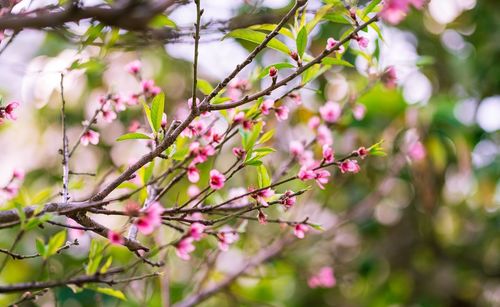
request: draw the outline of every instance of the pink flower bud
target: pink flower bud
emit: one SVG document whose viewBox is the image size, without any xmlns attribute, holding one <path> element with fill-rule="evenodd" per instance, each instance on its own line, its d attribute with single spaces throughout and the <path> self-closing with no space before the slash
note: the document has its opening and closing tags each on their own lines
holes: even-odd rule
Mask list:
<svg viewBox="0 0 500 307">
<path fill-rule="evenodd" d="M 333 150 L 329 145 L 325 144 L 324 146 L 323 144 L 322 151 L 323 159 L 325 163 L 332 163 L 334 160 L 334 152 Z"/>
<path fill-rule="evenodd" d="M 273 65 L 269 70 L 269 76 L 274 79 L 275 78 L 277 77 L 278 71 Z"/>
<path fill-rule="evenodd" d="M 142 63 L 138 60 L 134 60 L 126 65 L 126 71 L 131 74 L 136 75 L 139 73 L 142 67 Z"/>
<path fill-rule="evenodd" d="M 136 219 L 135 223 L 137 227 L 143 234 L 147 235 L 152 233 L 156 227 L 160 226 L 162 221 L 161 217 L 163 213 L 164 209 L 158 202 L 154 202 L 142 213 L 140 217 Z"/>
<path fill-rule="evenodd" d="M 189 231 L 189 235 L 195 240 L 193 241 L 197 241 L 201 240 L 203 233 L 205 229 L 205 225 L 202 224 L 198 222 L 194 222 L 196 223 L 191 224 Z"/>
<path fill-rule="evenodd" d="M 297 224 L 294 228 L 294 234 L 297 238 L 302 239 L 305 237 L 305 233 L 309 231 L 309 227 L 307 225 L 303 224 Z"/>
</svg>

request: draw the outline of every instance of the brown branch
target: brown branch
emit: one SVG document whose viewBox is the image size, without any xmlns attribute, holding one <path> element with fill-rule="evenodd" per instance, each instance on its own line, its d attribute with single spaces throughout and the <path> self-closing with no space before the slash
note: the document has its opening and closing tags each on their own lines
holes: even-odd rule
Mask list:
<svg viewBox="0 0 500 307">
<path fill-rule="evenodd" d="M 69 22 L 76 22 L 86 19 L 92 19 L 108 26 L 113 26 L 132 31 L 141 31 L 147 29 L 148 24 L 151 19 L 164 11 L 175 3 L 175 0 L 163 0 L 161 1 L 152 1 L 144 2 L 129 1 L 123 2 L 119 1 L 116 5 L 108 6 L 98 5 L 100 6 L 80 7 L 72 5 L 51 10 L 47 12 L 40 12 L 28 15 L 22 14 L 7 15 L 0 18 L 0 30 L 9 29 L 16 31 L 20 31 L 28 28 L 33 29 L 54 28 L 59 27 Z"/>
</svg>

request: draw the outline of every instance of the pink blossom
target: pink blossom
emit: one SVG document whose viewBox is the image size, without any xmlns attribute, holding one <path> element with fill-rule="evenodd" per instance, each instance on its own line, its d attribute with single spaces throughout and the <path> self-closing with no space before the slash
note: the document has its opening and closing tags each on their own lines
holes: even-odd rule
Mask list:
<svg viewBox="0 0 500 307">
<path fill-rule="evenodd" d="M 315 171 L 315 180 L 320 189 L 324 189 L 324 184 L 327 184 L 329 180 L 330 174 L 327 170 L 320 169 Z"/>
<path fill-rule="evenodd" d="M 301 105 L 302 103 L 302 98 L 300 94 L 301 93 L 291 93 L 287 96 L 291 98 L 296 105 Z"/>
<path fill-rule="evenodd" d="M 308 122 L 308 127 L 313 130 L 317 129 L 320 125 L 321 124 L 321 120 L 320 117 L 316 116 L 314 116 L 310 118 Z"/>
<path fill-rule="evenodd" d="M 289 147 L 290 152 L 292 156 L 297 157 L 299 157 L 303 155 L 305 149 L 303 143 L 299 141 L 291 141 Z"/>
<path fill-rule="evenodd" d="M 152 203 L 136 220 L 135 223 L 138 228 L 142 233 L 146 235 L 151 234 L 156 227 L 160 226 L 162 221 L 161 216 L 164 210 L 162 206 L 157 202 Z"/>
<path fill-rule="evenodd" d="M 136 75 L 139 73 L 142 67 L 142 63 L 138 60 L 134 60 L 126 65 L 126 71 L 131 74 Z"/>
<path fill-rule="evenodd" d="M 176 249 L 176 253 L 179 258 L 183 260 L 190 260 L 190 253 L 191 253 L 195 250 L 195 246 L 193 244 L 193 240 L 195 240 L 191 237 L 186 237 L 179 241 L 175 247 Z"/>
<path fill-rule="evenodd" d="M 426 155 L 426 151 L 424 146 L 420 141 L 416 141 L 408 146 L 408 154 L 411 159 L 416 161 L 424 159 Z"/>
<path fill-rule="evenodd" d="M 218 190 L 223 188 L 226 179 L 224 175 L 217 170 L 216 169 L 212 169 L 210 172 L 210 187 L 215 190 Z"/>
<path fill-rule="evenodd" d="M 354 173 L 358 173 L 360 170 L 360 166 L 359 166 L 357 161 L 355 160 L 346 160 L 342 162 L 341 162 L 339 166 L 340 169 L 342 173 L 350 172 Z"/>
<path fill-rule="evenodd" d="M 276 117 L 279 121 L 283 121 L 287 119 L 288 119 L 289 110 L 288 107 L 284 106 L 278 106 L 280 107 L 275 107 L 274 109 Z"/>
<path fill-rule="evenodd" d="M 119 245 L 123 245 L 124 243 L 124 239 L 122 235 L 119 233 L 111 230 L 109 231 L 108 232 L 107 237 L 111 244 Z"/>
<path fill-rule="evenodd" d="M 137 131 L 141 126 L 140 122 L 136 120 L 133 120 L 128 127 L 127 131 L 132 133 Z"/>
<path fill-rule="evenodd" d="M 359 104 L 355 104 L 352 110 L 353 114 L 353 117 L 358 121 L 363 119 L 366 113 L 366 107 L 362 104 L 357 103 Z"/>
<path fill-rule="evenodd" d="M 237 113 L 236 113 L 233 118 L 233 122 L 236 124 L 242 123 L 245 117 L 245 113 L 241 111 Z"/>
<path fill-rule="evenodd" d="M 276 78 L 278 73 L 278 69 L 276 67 L 272 66 L 269 70 L 269 76 L 272 78 Z"/>
<path fill-rule="evenodd" d="M 203 233 L 206 227 L 206 226 L 201 223 L 197 222 L 195 222 L 190 226 L 189 231 L 189 235 L 194 239 L 192 240 L 197 241 L 201 240 Z"/>
<path fill-rule="evenodd" d="M 194 163 L 202 163 L 206 161 L 207 161 L 208 157 L 213 155 L 215 154 L 215 150 L 213 146 L 211 145 L 202 146 L 197 142 L 192 142 L 190 146 L 190 153 L 194 155 L 195 157 L 193 160 Z"/>
<path fill-rule="evenodd" d="M 315 171 L 306 166 L 302 166 L 297 175 L 300 180 L 304 181 L 308 180 L 315 179 L 316 176 Z"/>
<path fill-rule="evenodd" d="M 168 121 L 167 122 L 167 117 L 166 113 L 163 113 L 162 116 L 161 124 L 160 124 L 163 130 L 165 131 Z"/>
<path fill-rule="evenodd" d="M 5 107 L 0 107 L 0 123 L 2 123 L 4 118 L 12 120 L 16 120 L 17 118 L 16 114 L 14 112 L 15 109 L 19 107 L 19 103 L 17 102 L 11 102 Z"/>
<path fill-rule="evenodd" d="M 117 114 L 114 111 L 110 110 L 102 110 L 102 114 L 103 118 L 106 122 L 110 123 L 117 118 Z"/>
<path fill-rule="evenodd" d="M 323 159 L 325 163 L 332 163 L 334 160 L 334 152 L 333 150 L 329 145 L 325 144 L 324 146 L 323 144 L 322 151 Z"/>
<path fill-rule="evenodd" d="M 218 233 L 217 235 L 219 240 L 219 249 L 222 251 L 226 251 L 229 249 L 229 245 L 230 245 L 237 241 L 239 237 L 237 233 L 233 229 L 228 226 L 224 226 Z"/>
<path fill-rule="evenodd" d="M 192 198 L 193 197 L 194 197 L 199 194 L 200 190 L 199 187 L 193 184 L 189 186 L 187 192 L 188 196 Z"/>
<path fill-rule="evenodd" d="M 268 115 L 271 108 L 273 108 L 274 104 L 274 100 L 272 99 L 267 99 L 263 101 L 260 107 L 262 114 L 267 115 Z"/>
<path fill-rule="evenodd" d="M 269 206 L 268 202 L 267 202 L 270 197 L 274 196 L 275 192 L 275 191 L 270 188 L 265 188 L 267 189 L 257 191 L 257 192 L 251 194 L 252 199 L 253 198 L 264 207 L 268 207 Z M 249 190 L 252 191 L 252 189 Z"/>
<path fill-rule="evenodd" d="M 418 9 L 422 9 L 425 2 L 425 0 L 386 0 L 381 12 L 380 13 L 380 17 L 389 23 L 394 24 L 394 25 L 399 23 L 405 18 L 407 14 L 410 9 L 410 5 L 412 5 Z"/>
<path fill-rule="evenodd" d="M 330 267 L 324 267 L 320 269 L 320 270 L 317 274 L 310 277 L 308 281 L 308 284 L 310 288 L 315 288 L 319 287 L 328 288 L 334 287 L 336 284 L 336 279 L 334 275 L 333 269 Z"/>
<path fill-rule="evenodd" d="M 123 96 L 118 95 L 114 95 L 111 99 L 113 101 L 115 110 L 117 112 L 121 112 L 126 110 L 126 106 L 125 101 L 122 97 Z"/>
<path fill-rule="evenodd" d="M 332 145 L 333 143 L 333 137 L 331 132 L 326 125 L 320 125 L 317 130 L 317 142 L 321 145 Z"/>
<path fill-rule="evenodd" d="M 356 150 L 357 155 L 362 159 L 363 159 L 368 155 L 368 151 L 365 147 L 361 147 Z"/>
<path fill-rule="evenodd" d="M 297 224 L 294 228 L 294 234 L 297 238 L 302 239 L 305 237 L 305 233 L 309 231 L 309 226 L 308 226 L 304 224 Z"/>
<path fill-rule="evenodd" d="M 199 181 L 200 177 L 200 175 L 199 171 L 194 163 L 191 163 L 187 168 L 187 175 L 188 179 L 191 183 L 195 183 Z"/>
<path fill-rule="evenodd" d="M 319 111 L 321 116 L 323 120 L 329 123 L 333 123 L 337 121 L 340 118 L 342 109 L 341 108 L 340 104 L 330 101 L 328 101 L 324 106 L 320 107 Z"/>
<path fill-rule="evenodd" d="M 360 48 L 367 48 L 368 46 L 369 41 L 366 37 L 362 36 L 358 36 L 356 39 L 358 44 Z"/>
<path fill-rule="evenodd" d="M 257 218 L 259 223 L 263 225 L 266 224 L 267 224 L 267 216 L 263 211 L 259 209 L 258 212 Z"/>
<path fill-rule="evenodd" d="M 23 170 L 19 169 L 14 169 L 12 176 L 13 179 L 23 180 L 25 176 L 25 172 Z"/>
<path fill-rule="evenodd" d="M 83 134 L 81 138 L 81 141 L 82 145 L 86 146 L 90 144 L 97 145 L 99 142 L 99 133 L 92 130 L 89 130 Z"/>
<path fill-rule="evenodd" d="M 15 197 L 18 194 L 19 188 L 18 186 L 12 183 L 2 188 L 2 192 L 5 194 L 7 199 L 11 199 Z"/>
<path fill-rule="evenodd" d="M 10 102 L 5 108 L 5 116 L 7 119 L 16 120 L 17 118 L 16 114 L 14 114 L 14 110 L 19 107 L 20 104 L 17 102 Z"/>
<path fill-rule="evenodd" d="M 144 80 L 142 81 L 141 82 L 141 86 L 143 91 L 146 96 L 154 96 L 158 94 L 161 90 L 157 85 L 156 87 L 154 80 Z"/>
<path fill-rule="evenodd" d="M 394 89 L 397 85 L 397 78 L 396 71 L 394 67 L 395 66 L 388 66 L 384 71 L 381 77 L 381 80 L 384 85 L 388 88 L 390 89 Z"/>
<path fill-rule="evenodd" d="M 293 195 L 293 191 L 287 190 L 283 195 L 281 199 L 281 202 L 286 209 L 290 209 L 292 207 L 296 204 L 296 198 L 295 196 L 291 196 Z"/>
<path fill-rule="evenodd" d="M 126 98 L 126 103 L 130 106 L 134 106 L 139 104 L 139 95 L 137 94 L 131 94 L 130 97 L 129 95 L 127 100 Z"/>
<path fill-rule="evenodd" d="M 334 39 L 330 37 L 330 38 L 327 39 L 327 42 L 326 49 L 329 51 L 333 50 L 336 45 L 339 42 Z M 339 46 L 338 51 L 341 53 L 343 53 L 345 49 L 343 45 Z"/>
<path fill-rule="evenodd" d="M 246 153 L 244 149 L 240 147 L 235 147 L 231 149 L 233 150 L 232 151 L 235 156 L 240 159 L 241 159 L 245 156 L 245 152 Z"/>
</svg>

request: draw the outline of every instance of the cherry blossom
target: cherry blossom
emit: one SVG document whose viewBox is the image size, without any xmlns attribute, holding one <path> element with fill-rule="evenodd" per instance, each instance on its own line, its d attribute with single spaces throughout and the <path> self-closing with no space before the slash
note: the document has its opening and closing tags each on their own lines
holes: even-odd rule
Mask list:
<svg viewBox="0 0 500 307">
<path fill-rule="evenodd" d="M 278 106 L 280 107 L 275 107 L 274 109 L 276 117 L 279 121 L 284 121 L 288 119 L 289 110 L 288 107 L 284 106 Z"/>
<path fill-rule="evenodd" d="M 164 210 L 162 206 L 158 202 L 154 202 L 136 219 L 136 223 L 137 227 L 143 234 L 147 235 L 152 233 L 156 227 L 161 226 L 161 216 Z"/>
<path fill-rule="evenodd" d="M 188 179 L 191 183 L 195 183 L 199 181 L 200 177 L 200 175 L 199 171 L 194 163 L 191 163 L 187 168 L 187 173 Z"/>
<path fill-rule="evenodd" d="M 340 169 L 342 173 L 350 172 L 354 173 L 358 173 L 360 171 L 360 167 L 357 161 L 355 160 L 346 160 L 342 162 L 341 162 L 339 166 Z"/>
<path fill-rule="evenodd" d="M 336 285 L 336 281 L 333 270 L 331 267 L 322 267 L 318 273 L 312 276 L 308 279 L 308 286 L 311 288 L 318 288 L 316 287 L 329 288 L 333 287 Z"/>
<path fill-rule="evenodd" d="M 92 130 L 88 130 L 82 135 L 81 140 L 82 145 L 86 146 L 90 144 L 97 145 L 99 142 L 99 133 Z"/>
<path fill-rule="evenodd" d="M 309 226 L 308 226 L 305 224 L 297 224 L 294 228 L 294 234 L 297 238 L 302 239 L 305 237 L 305 233 L 309 231 Z"/>
<path fill-rule="evenodd" d="M 322 151 L 323 159 L 325 163 L 332 163 L 334 160 L 334 152 L 333 150 L 329 145 L 325 144 L 324 146 L 323 144 Z"/>
<path fill-rule="evenodd" d="M 109 240 L 111 244 L 119 245 L 123 245 L 125 241 L 124 240 L 123 236 L 120 233 L 110 230 L 107 235 L 108 239 Z"/>
<path fill-rule="evenodd" d="M 322 118 L 325 122 L 332 123 L 336 122 L 340 118 L 342 109 L 341 108 L 340 104 L 330 101 L 328 101 L 324 106 L 320 107 L 319 111 L 321 115 Z"/>
<path fill-rule="evenodd" d="M 195 246 L 193 244 L 194 239 L 191 237 L 186 237 L 179 241 L 175 247 L 175 249 L 177 256 L 183 260 L 190 260 L 191 256 L 189 255 L 195 250 Z"/>
<path fill-rule="evenodd" d="M 210 187 L 215 190 L 218 190 L 223 188 L 226 179 L 224 175 L 217 170 L 216 169 L 212 169 L 210 172 Z"/>
<path fill-rule="evenodd" d="M 192 224 L 191 225 L 188 232 L 190 237 L 192 237 L 194 241 L 198 241 L 201 240 L 203 233 L 206 227 L 206 226 L 198 222 L 196 222 Z"/>
</svg>

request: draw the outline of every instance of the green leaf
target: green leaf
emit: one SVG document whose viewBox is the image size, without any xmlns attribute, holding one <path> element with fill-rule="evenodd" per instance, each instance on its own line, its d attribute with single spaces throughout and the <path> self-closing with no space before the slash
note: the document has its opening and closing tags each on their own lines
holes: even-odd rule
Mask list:
<svg viewBox="0 0 500 307">
<path fill-rule="evenodd" d="M 166 27 L 176 28 L 177 27 L 176 23 L 166 16 L 164 15 L 157 15 L 149 22 L 148 26 L 155 29 Z"/>
<path fill-rule="evenodd" d="M 45 244 L 43 240 L 39 238 L 37 238 L 35 244 L 37 252 L 41 255 L 43 259 L 46 259 L 46 249 Z"/>
<path fill-rule="evenodd" d="M 148 165 L 144 167 L 144 171 L 142 175 L 143 183 L 146 184 L 150 179 L 153 173 L 154 167 L 154 161 L 153 161 L 148 164 Z"/>
<path fill-rule="evenodd" d="M 268 141 L 273 137 L 275 131 L 276 130 L 272 129 L 263 134 L 259 140 L 257 142 L 258 144 L 262 144 Z"/>
<path fill-rule="evenodd" d="M 160 93 L 154 97 L 151 106 L 151 118 L 152 126 L 155 132 L 159 131 L 161 127 L 162 118 L 164 111 L 164 107 L 165 97 L 164 93 Z"/>
<path fill-rule="evenodd" d="M 277 26 L 276 24 L 262 24 L 260 25 L 254 25 L 249 27 L 249 29 L 256 30 L 260 30 L 272 32 Z M 279 31 L 279 33 L 291 39 L 294 39 L 294 37 L 292 33 L 289 29 L 285 28 L 281 28 Z"/>
<path fill-rule="evenodd" d="M 382 0 L 372 0 L 363 10 L 360 16 L 362 19 L 368 15 L 368 14 L 372 12 L 381 1 Z"/>
<path fill-rule="evenodd" d="M 258 180 L 259 188 L 261 188 L 269 186 L 271 183 L 271 179 L 269 175 L 265 166 L 264 165 L 260 165 L 257 169 L 258 173 Z"/>
<path fill-rule="evenodd" d="M 259 78 L 261 79 L 269 75 L 269 71 L 271 67 L 274 67 L 279 70 L 281 69 L 296 68 L 296 66 L 290 63 L 282 62 L 283 63 L 278 63 L 265 67 L 260 73 L 258 77 Z"/>
<path fill-rule="evenodd" d="M 262 129 L 262 122 L 257 122 L 259 123 L 255 124 L 251 132 L 246 140 L 246 144 L 244 144 L 244 147 L 245 151 L 249 152 L 252 149 L 260 134 Z"/>
<path fill-rule="evenodd" d="M 46 255 L 44 256 L 49 257 L 57 253 L 58 249 L 63 246 L 66 240 L 66 230 L 62 230 L 50 238 L 50 239 L 47 245 Z"/>
<path fill-rule="evenodd" d="M 321 66 L 319 64 L 315 64 L 306 70 L 302 75 L 302 84 L 305 84 L 314 79 L 314 78 L 318 72 Z"/>
<path fill-rule="evenodd" d="M 334 58 L 330 57 L 327 57 L 322 60 L 322 63 L 328 65 L 339 66 L 354 67 L 352 64 L 344 60 Z"/>
<path fill-rule="evenodd" d="M 149 136 L 141 133 L 133 132 L 135 133 L 128 133 L 123 135 L 116 139 L 116 141 L 121 141 L 135 139 L 151 139 Z"/>
<path fill-rule="evenodd" d="M 331 4 L 327 4 L 329 5 L 322 6 L 316 13 L 314 18 L 308 23 L 306 25 L 307 32 L 310 33 L 318 23 L 332 7 L 333 5 Z"/>
<path fill-rule="evenodd" d="M 89 275 L 94 275 L 97 271 L 103 257 L 103 252 L 104 248 L 102 244 L 98 241 L 94 239 L 93 239 L 91 243 L 90 249 L 89 252 L 89 261 L 86 267 L 86 274 Z"/>
<path fill-rule="evenodd" d="M 308 223 L 308 225 L 312 227 L 314 229 L 320 231 L 324 231 L 324 229 L 321 225 L 317 224 Z"/>
<path fill-rule="evenodd" d="M 103 274 L 106 273 L 110 266 L 111 266 L 112 262 L 112 256 L 108 257 L 106 261 L 99 271 L 101 273 L 99 274 Z"/>
<path fill-rule="evenodd" d="M 349 20 L 350 18 L 351 17 L 347 17 L 345 13 L 341 12 L 332 12 L 334 13 L 329 13 L 324 16 L 324 19 L 334 23 L 347 24 L 351 24 Z"/>
<path fill-rule="evenodd" d="M 225 35 L 223 39 L 229 37 L 240 39 L 252 42 L 258 44 L 262 43 L 266 39 L 266 34 L 249 29 L 236 29 Z M 271 48 L 289 55 L 290 51 L 288 47 L 283 43 L 277 39 L 273 38 L 268 42 L 267 47 Z"/>
<path fill-rule="evenodd" d="M 205 95 L 209 95 L 213 90 L 214 89 L 211 84 L 207 81 L 203 79 L 198 79 L 197 82 L 197 86 L 200 91 Z"/>
<path fill-rule="evenodd" d="M 302 58 L 307 47 L 307 45 L 308 35 L 307 30 L 305 26 L 301 28 L 297 35 L 296 43 L 297 49 L 297 53 L 299 54 L 300 58 Z"/>
<path fill-rule="evenodd" d="M 125 301 L 127 300 L 123 292 L 119 290 L 111 289 L 113 288 L 98 287 L 94 285 L 86 285 L 85 287 L 86 289 L 90 289 L 103 294 L 117 298 Z"/>
<path fill-rule="evenodd" d="M 154 128 L 154 127 L 151 116 L 151 110 L 147 104 L 145 103 L 143 103 L 144 111 L 148 122 L 153 132 L 157 132 L 156 131 Z"/>
</svg>

